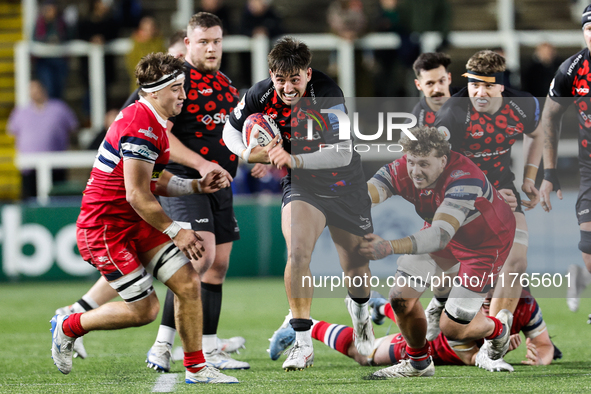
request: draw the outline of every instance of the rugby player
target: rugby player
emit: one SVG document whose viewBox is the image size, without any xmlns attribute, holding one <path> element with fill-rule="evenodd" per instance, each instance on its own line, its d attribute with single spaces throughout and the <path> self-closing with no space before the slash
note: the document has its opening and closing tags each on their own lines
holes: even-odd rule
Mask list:
<svg viewBox="0 0 591 394">
<path fill-rule="evenodd" d="M 587 270 L 591 272 L 591 149 L 589 142 L 591 135 L 591 124 L 589 120 L 589 109 L 591 105 L 591 94 L 588 78 L 591 73 L 590 69 L 591 63 L 591 4 L 584 9 L 582 16 L 582 27 L 586 48 L 573 55 L 563 62 L 557 71 L 549 89 L 548 98 L 545 102 L 542 117 L 542 126 L 545 137 L 544 152 L 544 179 L 540 188 L 541 207 L 548 213 L 552 208 L 550 193 L 556 190 L 558 198 L 562 200 L 562 195 L 556 169 L 558 142 L 562 117 L 569 105 L 574 102 L 578 114 L 579 124 L 579 160 L 580 182 L 579 192 L 576 204 L 576 210 L 580 233 L 580 241 L 578 246 Z M 572 275 L 573 284 L 567 289 L 567 301 L 571 310 L 578 310 L 580 293 L 584 290 L 589 280 L 587 275 L 579 274 L 576 264 L 569 271 Z M 588 321 L 591 322 L 591 314 Z"/>
<path fill-rule="evenodd" d="M 402 335 L 407 343 L 406 351 L 411 359 L 374 373 L 376 377 L 434 376 L 435 370 L 429 343 L 426 339 L 427 323 L 424 310 L 418 299 L 429 284 L 438 266 L 445 271 L 460 262 L 458 277 L 462 278 L 461 285 L 452 288 L 440 321 L 441 330 L 447 338 L 457 341 L 467 341 L 485 338 L 491 341 L 488 351 L 491 358 L 495 360 L 503 356 L 509 345 L 509 332 L 513 318 L 510 311 L 502 310 L 495 316 L 486 317 L 478 313 L 488 290 L 501 270 L 511 248 L 515 234 L 515 218 L 509 206 L 483 173 L 472 161 L 457 152 L 451 151 L 445 135 L 436 129 L 423 126 L 409 130 L 417 140 L 404 136 L 399 142 L 406 153 L 403 157 L 381 168 L 368 182 L 368 190 L 373 204 L 379 204 L 394 195 L 399 195 L 414 205 L 417 212 L 426 222 L 423 230 L 402 239 L 387 241 L 374 234 L 366 235 L 359 252 L 374 261 L 392 254 L 404 254 L 397 261 L 396 284 L 391 290 L 389 299 Z M 444 251 L 447 259 L 439 259 L 434 253 Z"/>
<path fill-rule="evenodd" d="M 314 356 L 311 332 L 312 322 L 310 315 L 313 292 L 312 286 L 302 286 L 302 277 L 311 275 L 309 265 L 316 242 L 327 224 L 337 250 L 344 273 L 352 278 L 370 275 L 369 261 L 357 252 L 364 235 L 372 232 L 371 201 L 368 197 L 359 154 L 351 148 L 351 140 L 339 140 L 338 116 L 320 113 L 322 109 L 346 111 L 343 93 L 336 83 L 323 73 L 310 67 L 312 55 L 307 45 L 293 38 L 287 37 L 279 40 L 268 55 L 270 77 L 256 84 L 249 90 L 235 109 L 224 129 L 224 141 L 233 152 L 248 162 L 269 162 L 278 167 L 286 167 L 290 170 L 283 180 L 282 229 L 287 246 L 288 256 L 285 272 L 285 287 L 293 317 L 290 324 L 296 332 L 296 340 L 283 367 L 287 371 L 303 369 L 313 364 Z M 347 304 L 353 323 L 356 347 L 361 354 L 370 354 L 373 348 L 374 334 L 368 310 L 370 286 L 356 287 L 349 282 Z M 281 132 L 272 143 L 263 148 L 259 147 L 254 133 L 248 146 L 243 145 L 241 132 L 246 118 L 253 113 L 263 113 L 273 117 Z M 307 139 L 307 126 L 309 118 L 313 126 L 312 139 Z M 319 150 L 319 144 L 331 144 L 335 149 Z"/>
<path fill-rule="evenodd" d="M 503 268 L 502 275 L 509 278 L 509 274 L 523 274 L 527 267 L 528 230 L 520 195 L 514 185 L 515 177 L 510 167 L 511 161 L 510 153 L 513 144 L 523 135 L 525 165 L 522 189 L 531 200 L 522 202 L 527 209 L 532 209 L 537 204 L 539 196 L 534 184 L 543 149 L 542 127 L 538 127 L 540 110 L 538 100 L 529 93 L 519 91 L 503 86 L 503 73 L 506 68 L 505 59 L 497 53 L 489 50 L 476 52 L 468 61 L 464 76 L 468 78 L 468 84 L 443 105 L 437 115 L 434 126 L 449 134 L 452 149 L 470 158 L 484 173 L 490 181 L 513 207 L 517 228 L 512 250 Z M 510 286 L 496 286 L 491 307 L 491 315 L 495 315 L 502 309 L 514 311 L 521 293 L 521 285 L 516 281 Z M 430 306 L 436 306 L 435 313 L 443 309 L 445 303 L 434 300 Z M 447 258 L 444 254 L 439 258 Z"/>
<path fill-rule="evenodd" d="M 216 191 L 230 185 L 228 180 L 220 170 L 210 172 L 202 179 L 183 179 L 163 170 L 169 159 L 169 146 L 166 131 L 166 119 L 179 114 L 186 96 L 183 86 L 185 76 L 183 62 L 168 54 L 152 53 L 143 58 L 136 67 L 137 82 L 142 88 L 140 100 L 122 111 L 110 128 L 100 148 L 84 192 L 81 211 L 77 221 L 77 244 L 83 259 L 97 268 L 124 301 L 107 303 L 89 312 L 54 316 L 51 321 L 52 343 L 52 357 L 58 369 L 66 375 L 71 371 L 73 346 L 76 339 L 91 331 L 118 329 L 145 325 L 155 320 L 160 308 L 152 283 L 154 276 L 174 292 L 178 305 L 176 316 L 184 348 L 185 382 L 190 383 L 238 383 L 237 379 L 223 374 L 206 364 L 201 347 L 201 302 L 198 290 L 199 275 L 190 263 L 190 259 L 196 260 L 202 257 L 204 250 L 201 237 L 193 231 L 185 229 L 166 215 L 154 195 L 175 196 Z"/>
<path fill-rule="evenodd" d="M 416 77 L 414 81 L 417 90 L 422 91 L 424 95 L 419 102 L 414 106 L 412 113 L 417 117 L 417 126 L 431 126 L 434 124 L 437 112 L 451 95 L 451 90 L 450 86 L 452 79 L 448 67 L 451 62 L 451 60 L 447 54 L 439 52 L 422 53 L 413 64 L 413 69 Z"/>
</svg>

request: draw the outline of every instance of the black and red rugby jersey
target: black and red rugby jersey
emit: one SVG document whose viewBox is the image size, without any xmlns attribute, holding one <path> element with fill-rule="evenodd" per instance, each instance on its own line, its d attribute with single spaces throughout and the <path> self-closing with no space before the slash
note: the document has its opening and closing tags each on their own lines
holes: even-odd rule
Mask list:
<svg viewBox="0 0 591 394">
<path fill-rule="evenodd" d="M 194 67 L 185 61 L 185 80 L 184 87 L 187 98 L 184 102 L 182 110 L 178 116 L 168 119 L 175 124 L 171 131 L 184 145 L 201 155 L 207 160 L 217 163 L 230 173 L 234 178 L 238 165 L 238 157 L 227 148 L 222 137 L 223 129 L 231 111 L 238 105 L 239 97 L 237 89 L 231 85 L 231 81 L 226 75 L 219 71 L 214 74 L 201 73 Z M 171 161 L 167 168 L 173 174 L 187 178 L 198 178 L 202 176 L 196 170 Z"/>
<path fill-rule="evenodd" d="M 495 187 L 506 187 L 516 178 L 510 168 L 511 161 L 510 156 L 511 147 L 522 134 L 528 134 L 536 130 L 540 117 L 539 101 L 529 93 L 520 91 L 506 87 L 502 93 L 503 102 L 499 110 L 493 114 L 483 113 L 476 111 L 468 95 L 468 88 L 464 87 L 444 104 L 437 114 L 434 127 L 446 127 L 450 135 L 450 141 L 452 149 L 467 156 L 482 170 Z"/>
</svg>

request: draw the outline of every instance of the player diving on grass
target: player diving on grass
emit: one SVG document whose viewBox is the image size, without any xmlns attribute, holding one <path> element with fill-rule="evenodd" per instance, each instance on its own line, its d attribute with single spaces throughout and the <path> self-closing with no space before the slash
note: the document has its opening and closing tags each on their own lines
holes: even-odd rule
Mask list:
<svg viewBox="0 0 591 394">
<path fill-rule="evenodd" d="M 511 312 L 502 309 L 496 316 L 483 316 L 479 311 L 487 293 L 509 254 L 515 233 L 515 219 L 509 206 L 474 163 L 461 154 L 451 151 L 445 135 L 436 129 L 424 126 L 410 130 L 416 140 L 404 136 L 399 142 L 406 153 L 403 157 L 382 167 L 368 182 L 368 191 L 374 204 L 380 204 L 393 195 L 398 195 L 415 205 L 416 212 L 425 220 L 424 229 L 405 238 L 387 241 L 374 234 L 366 235 L 359 252 L 373 260 L 379 260 L 391 254 L 403 254 L 398 260 L 395 285 L 390 292 L 390 302 L 402 335 L 407 343 L 406 352 L 410 358 L 393 366 L 373 373 L 377 377 L 390 377 L 433 376 L 435 372 L 429 343 L 426 339 L 427 321 L 419 298 L 431 281 L 438 265 L 444 272 L 460 262 L 458 276 L 464 280 L 452 289 L 439 323 L 445 337 L 455 341 L 471 341 L 483 338 L 491 341 L 487 352 L 493 360 L 501 358 L 509 347 L 509 332 L 513 318 Z M 432 254 L 445 251 L 445 260 Z"/>
<path fill-rule="evenodd" d="M 361 356 L 353 344 L 353 329 L 346 326 L 313 319 L 312 337 L 333 349 L 353 359 L 362 366 L 385 366 L 394 365 L 403 360 L 409 360 L 406 341 L 400 332 L 376 339 L 374 349 L 370 356 Z M 520 363 L 531 365 L 548 365 L 554 360 L 562 358 L 562 353 L 551 341 L 540 307 L 528 291 L 524 289 L 515 312 L 511 333 L 509 351 L 517 349 L 523 343 L 519 332 L 523 332 L 526 339 L 526 350 L 525 359 Z M 437 337 L 429 342 L 434 365 L 477 365 L 490 371 L 504 371 L 513 372 L 515 368 L 502 359 L 492 360 L 485 356 L 487 350 L 483 340 L 457 341 L 449 340 L 440 332 Z M 277 360 L 285 349 L 292 345 L 295 338 L 295 332 L 288 323 L 292 314 L 288 314 L 283 324 L 275 332 L 270 340 L 269 354 L 272 360 Z M 384 323 L 386 317 L 395 322 L 394 312 L 388 301 L 376 292 L 372 292 L 370 303 L 372 310 L 372 319 L 374 323 L 380 325 Z M 492 292 L 489 292 L 480 310 L 481 314 L 488 317 Z"/>
</svg>

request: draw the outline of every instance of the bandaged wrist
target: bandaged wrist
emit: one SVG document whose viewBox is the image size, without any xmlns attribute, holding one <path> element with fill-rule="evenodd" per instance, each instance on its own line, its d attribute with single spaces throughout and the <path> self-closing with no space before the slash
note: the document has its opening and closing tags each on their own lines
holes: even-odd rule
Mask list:
<svg viewBox="0 0 591 394">
<path fill-rule="evenodd" d="M 535 181 L 536 176 L 538 171 L 538 166 L 537 166 L 533 164 L 527 164 L 524 170 L 524 179 L 529 179 Z"/>
<path fill-rule="evenodd" d="M 173 175 L 169 180 L 167 186 L 167 195 L 170 197 L 174 197 L 187 195 L 195 193 L 192 184 L 193 179 L 187 179 L 181 178 L 175 175 Z"/>
<path fill-rule="evenodd" d="M 171 239 L 172 240 L 177 236 L 179 232 L 182 228 L 177 222 L 173 221 L 163 232 L 164 234 L 168 235 Z"/>
<path fill-rule="evenodd" d="M 200 194 L 204 191 L 203 190 L 201 183 L 204 180 L 202 179 L 195 179 L 194 182 L 195 182 L 195 186 L 194 190 L 196 194 Z"/>
</svg>

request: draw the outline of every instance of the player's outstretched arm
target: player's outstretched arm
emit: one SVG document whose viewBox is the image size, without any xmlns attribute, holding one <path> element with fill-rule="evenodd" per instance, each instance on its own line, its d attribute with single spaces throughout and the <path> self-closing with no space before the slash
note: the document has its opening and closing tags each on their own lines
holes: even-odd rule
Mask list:
<svg viewBox="0 0 591 394">
<path fill-rule="evenodd" d="M 419 254 L 432 253 L 444 249 L 464 221 L 469 211 L 470 210 L 445 199 L 437 210 L 434 216 L 431 227 L 420 231 L 402 239 L 387 241 L 374 234 L 370 234 L 366 235 L 360 245 L 359 252 L 362 256 L 372 260 L 379 260 L 391 254 Z"/>
<path fill-rule="evenodd" d="M 167 197 L 175 197 L 192 194 L 196 194 L 213 193 L 219 190 L 230 186 L 230 182 L 226 176 L 221 171 L 216 169 L 209 172 L 202 179 L 186 179 L 178 177 L 167 171 L 163 171 L 155 187 L 154 194 Z"/>
<path fill-rule="evenodd" d="M 197 170 L 202 176 L 204 176 L 211 171 L 217 170 L 231 182 L 234 180 L 229 173 L 218 164 L 207 160 L 197 153 L 184 145 L 171 131 L 173 126 L 172 122 L 168 121 L 167 133 L 170 146 L 170 159 L 175 162 Z"/>
<path fill-rule="evenodd" d="M 522 364 L 537 365 L 549 365 L 553 361 L 554 353 L 554 346 L 551 341 L 547 330 L 532 339 L 526 338 L 526 345 L 527 349 L 526 356 L 526 360 L 522 360 Z"/>
<path fill-rule="evenodd" d="M 542 114 L 542 128 L 544 135 L 543 161 L 544 165 L 544 180 L 540 188 L 540 199 L 541 205 L 545 212 L 549 212 L 552 208 L 550 198 L 550 193 L 555 190 L 559 199 L 562 199 L 562 194 L 556 172 L 558 140 L 560 132 L 560 126 L 563 114 L 568 107 L 559 103 L 548 96 L 546 100 Z"/>
</svg>

